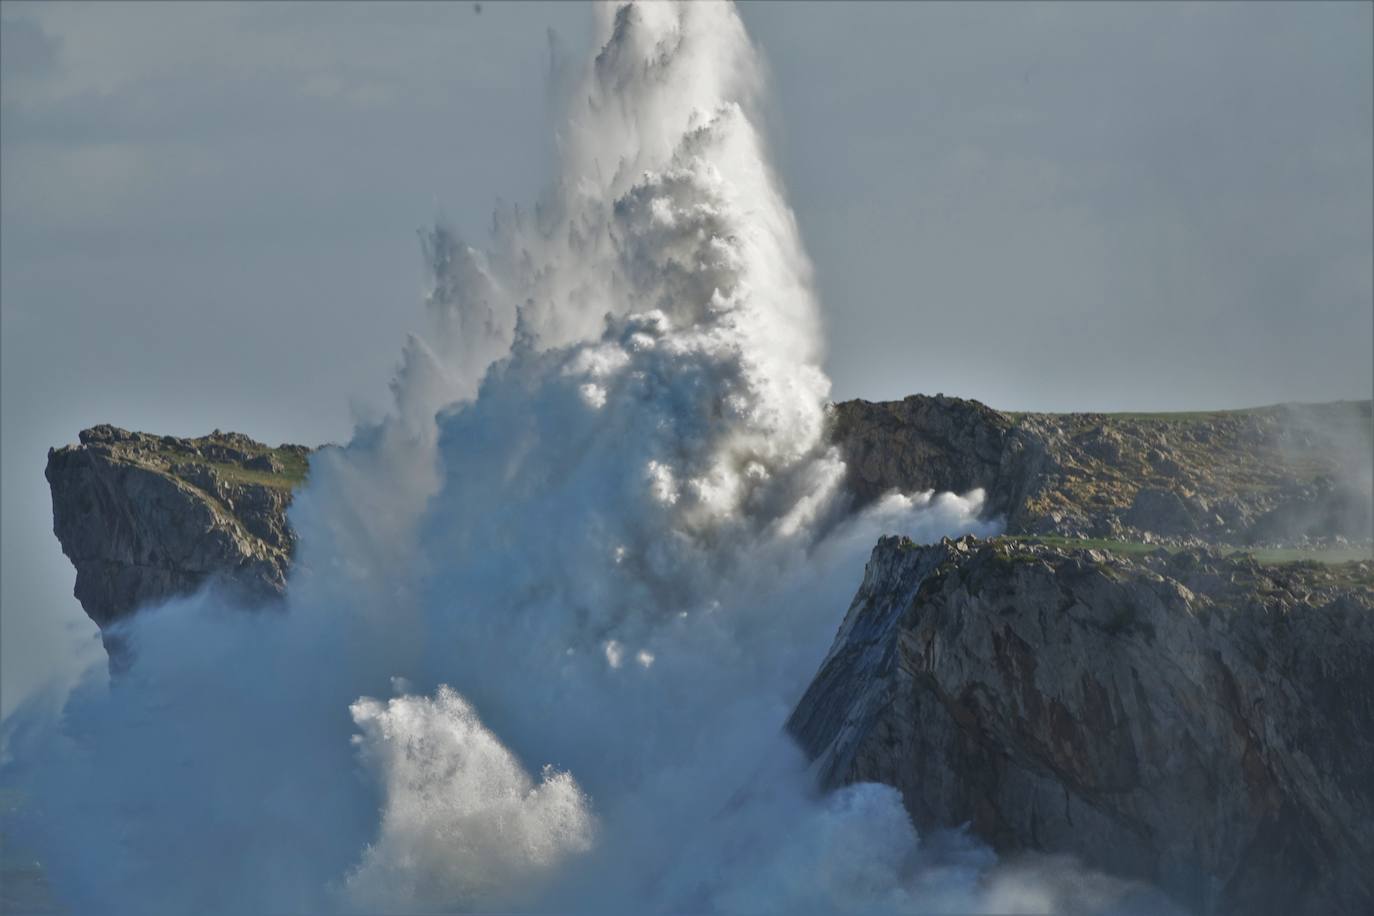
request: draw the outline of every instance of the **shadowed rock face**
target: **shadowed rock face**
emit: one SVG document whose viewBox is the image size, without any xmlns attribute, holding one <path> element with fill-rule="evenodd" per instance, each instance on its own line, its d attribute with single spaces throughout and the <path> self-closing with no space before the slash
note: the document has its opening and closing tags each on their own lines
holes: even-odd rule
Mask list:
<svg viewBox="0 0 1374 916">
<path fill-rule="evenodd" d="M 1374 486 L 1371 481 L 1374 429 L 1369 401 L 1179 414 L 1007 414 L 968 399 L 917 395 L 891 402 L 848 401 L 834 406 L 832 436 L 848 465 L 848 487 L 861 505 L 889 491 L 985 489 L 987 514 L 1005 517 L 1010 533 L 1140 540 L 1161 539 L 1242 545 L 1339 538 L 1364 542 L 1374 537 Z"/>
<path fill-rule="evenodd" d="M 857 400 L 834 405 L 832 439 L 840 446 L 848 468 L 848 487 L 861 504 L 871 502 L 893 488 L 907 493 L 927 490 L 965 492 L 980 487 L 989 493 L 988 511 L 1005 515 L 1010 507 L 1007 494 L 997 488 L 1003 476 L 1001 464 L 1013 423 L 1010 417 L 976 401 L 949 397 L 916 395 L 900 401 L 876 403 Z"/>
<path fill-rule="evenodd" d="M 242 435 L 216 433 L 196 440 L 134 433 L 105 425 L 82 431 L 79 444 L 49 451 L 46 475 L 53 499 L 54 531 L 76 570 L 75 596 L 101 629 L 114 663 L 119 646 L 107 628 L 137 609 L 191 593 L 210 582 L 235 590 L 241 600 L 254 605 L 282 593 L 295 539 L 285 519 L 293 487 L 304 475 L 308 450 L 297 445 L 271 449 Z"/>
<path fill-rule="evenodd" d="M 1200 914 L 1362 914 L 1374 896 L 1374 573 L 1370 564 L 1268 566 L 1193 550 L 1132 560 L 1103 552 L 969 538 L 926 547 L 887 537 L 878 544 L 829 655 L 787 724 L 829 787 L 866 780 L 894 785 L 920 828 L 964 824 L 999 849 L 1073 853 L 1105 871 L 1154 883 Z"/>
<path fill-rule="evenodd" d="M 916 395 L 894 402 L 849 401 L 833 406 L 831 436 L 848 464 L 847 485 L 860 506 L 891 490 L 986 490 L 986 515 L 1005 517 L 1009 532 L 1136 539 L 1161 538 L 1240 544 L 1300 541 L 1303 537 L 1369 540 L 1371 507 L 1366 459 L 1363 478 L 1348 469 L 1360 466 L 1371 432 L 1369 401 L 1189 415 L 1006 414 L 969 399 Z M 79 445 L 49 451 L 47 475 L 52 490 L 55 532 L 77 571 L 76 596 L 101 629 L 138 608 L 192 592 L 210 580 L 231 584 L 252 601 L 280 593 L 295 541 L 285 517 L 293 486 L 303 479 L 309 450 L 301 446 L 267 447 L 237 433 L 217 433 L 198 439 L 179 439 L 99 426 L 81 433 Z"/>
</svg>

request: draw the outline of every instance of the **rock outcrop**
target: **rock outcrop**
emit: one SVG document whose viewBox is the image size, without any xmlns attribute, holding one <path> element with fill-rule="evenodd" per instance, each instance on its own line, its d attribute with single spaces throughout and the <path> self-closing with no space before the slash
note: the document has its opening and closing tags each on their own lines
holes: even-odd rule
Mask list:
<svg viewBox="0 0 1374 916">
<path fill-rule="evenodd" d="M 1192 548 L 1139 556 L 1013 540 L 945 542 L 924 548 L 891 537 L 880 542 L 828 657 L 788 723 L 827 786 L 874 779 L 897 787 L 919 827 L 963 825 L 1000 849 L 1073 853 L 1105 871 L 1154 883 L 1199 913 L 1356 913 L 1374 895 L 1374 564 L 1266 564 Z M 848 462 L 849 488 L 860 505 L 888 491 L 985 489 L 987 514 L 1003 516 L 1012 533 L 1182 544 L 1370 540 L 1369 478 L 1342 458 L 1344 446 L 1361 456 L 1370 436 L 1370 402 L 1187 415 L 1014 415 L 955 398 L 917 396 L 886 404 L 853 401 L 834 406 L 832 437 Z M 130 660 L 113 625 L 133 612 L 216 582 L 248 603 L 269 601 L 284 589 L 295 542 L 285 512 L 308 467 L 308 448 L 268 447 L 233 432 L 182 440 L 101 426 L 81 432 L 80 444 L 48 452 L 55 532 L 76 570 L 75 595 L 101 629 L 115 669 Z"/>
<path fill-rule="evenodd" d="M 986 491 L 985 515 L 1005 518 L 1009 532 L 1230 544 L 1301 543 L 1308 539 L 1371 541 L 1372 507 L 1365 450 L 1372 435 L 1370 401 L 1197 414 L 1009 414 L 960 398 L 916 395 L 897 402 L 850 401 L 834 405 L 830 435 L 848 464 L 847 488 L 860 506 L 891 490 Z M 293 486 L 303 478 L 308 450 L 301 446 L 267 447 L 237 433 L 217 433 L 198 439 L 180 439 L 99 426 L 81 433 L 81 445 L 50 451 L 47 475 L 52 488 L 55 532 L 77 570 L 76 597 L 102 629 L 137 608 L 193 591 L 211 578 L 232 583 L 251 598 L 274 595 L 282 588 L 294 541 L 285 517 Z M 1365 466 L 1363 478 L 1340 459 L 1352 445 Z"/>
<path fill-rule="evenodd" d="M 968 825 L 998 849 L 1071 853 L 1113 874 L 1150 881 L 1200 914 L 1367 914 L 1374 892 L 1374 563 L 1260 565 L 1252 559 L 1191 550 L 1138 557 L 1012 541 L 963 539 L 922 548 L 895 537 L 879 542 L 827 659 L 787 724 L 829 787 L 865 780 L 898 787 L 918 827 Z"/>
<path fill-rule="evenodd" d="M 305 476 L 308 448 L 287 445 L 272 449 L 240 434 L 216 432 L 198 440 L 149 435 L 102 425 L 81 432 L 79 444 L 49 451 L 46 472 L 53 500 L 54 531 L 76 571 L 75 597 L 102 631 L 113 662 L 118 663 L 118 642 L 106 630 L 136 609 L 191 593 L 211 581 L 231 589 L 249 603 L 271 599 L 283 591 L 295 538 L 285 519 L 293 488 Z"/>
<path fill-rule="evenodd" d="M 833 436 L 848 465 L 848 486 L 861 504 L 889 491 L 985 489 L 987 514 L 1005 517 L 1009 532 L 1142 541 L 1161 540 L 1246 545 L 1340 539 L 1367 542 L 1374 536 L 1374 486 L 1371 482 L 1374 429 L 1369 401 L 1277 406 L 1250 410 L 1168 414 L 1008 414 L 959 398 L 915 395 L 896 402 L 849 401 L 834 405 Z"/>
<path fill-rule="evenodd" d="M 841 449 L 848 468 L 848 487 L 860 503 L 869 503 L 890 490 L 913 492 L 928 490 L 962 492 L 982 487 L 989 495 L 988 511 L 1005 515 L 1011 507 L 1010 494 L 999 488 L 999 483 L 1008 476 L 1002 464 L 1014 423 L 1011 417 L 976 401 L 944 396 L 913 395 L 901 401 L 875 403 L 859 400 L 838 403 L 833 409 L 832 439 Z"/>
</svg>

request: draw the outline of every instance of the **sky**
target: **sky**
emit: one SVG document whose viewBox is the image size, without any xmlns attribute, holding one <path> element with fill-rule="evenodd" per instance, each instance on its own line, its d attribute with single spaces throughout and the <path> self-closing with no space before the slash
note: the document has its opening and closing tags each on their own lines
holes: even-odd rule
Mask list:
<svg viewBox="0 0 1374 916">
<path fill-rule="evenodd" d="M 959 394 L 1013 410 L 1189 409 L 1369 397 L 1374 366 L 1374 4 L 745 3 L 742 16 L 771 68 L 770 142 L 813 262 L 827 323 L 834 398 L 893 398 L 916 392 Z M 442 216 L 479 244 L 498 200 L 528 206 L 551 175 L 559 61 L 576 60 L 591 39 L 591 13 L 579 4 L 218 4 L 6 3 L 0 4 L 0 616 L 0 712 L 6 713 L 39 682 L 96 655 L 95 631 L 70 595 L 74 574 L 51 533 L 45 452 L 99 421 L 178 436 L 232 428 L 271 442 L 345 441 L 355 420 L 381 412 L 406 332 L 422 329 L 423 272 L 416 230 Z"/>
</svg>

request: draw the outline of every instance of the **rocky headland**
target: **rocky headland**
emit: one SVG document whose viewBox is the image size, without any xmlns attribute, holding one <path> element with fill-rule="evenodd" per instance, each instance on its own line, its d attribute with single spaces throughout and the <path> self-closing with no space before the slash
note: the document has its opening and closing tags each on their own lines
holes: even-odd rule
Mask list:
<svg viewBox="0 0 1374 916">
<path fill-rule="evenodd" d="M 831 437 L 848 463 L 848 489 L 859 506 L 889 491 L 986 491 L 985 516 L 1005 518 L 1007 533 L 1183 545 L 1368 547 L 1374 516 L 1367 454 L 1374 428 L 1369 401 L 1195 413 L 1131 414 L 1013 414 L 954 397 L 915 395 L 896 402 L 847 401 L 832 406 Z M 52 493 L 55 533 L 77 572 L 75 595 L 91 618 L 102 627 L 141 607 L 190 593 L 211 579 L 233 582 L 249 596 L 269 597 L 282 589 L 294 539 L 286 515 L 293 488 L 304 480 L 310 449 L 295 444 L 271 448 L 242 434 L 215 432 L 198 440 L 154 435 L 103 425 L 81 432 L 79 444 L 50 450 L 46 472 Z"/>
<path fill-rule="evenodd" d="M 1006 537 L 920 546 L 896 537 L 879 542 L 826 661 L 787 724 L 827 786 L 872 779 L 898 787 L 918 827 L 968 826 L 998 850 L 1070 853 L 1110 873 L 1152 882 L 1197 914 L 1364 913 L 1374 896 L 1374 563 L 1371 557 L 1370 401 L 1180 414 L 1016 414 L 937 394 L 884 403 L 850 401 L 833 406 L 831 438 L 847 461 L 849 494 L 858 507 L 891 490 L 985 490 L 985 514 L 1005 519 Z M 55 534 L 76 569 L 75 595 L 105 636 L 114 669 L 129 662 L 111 625 L 138 610 L 211 585 L 234 590 L 249 605 L 270 601 L 284 590 L 295 539 L 286 517 L 292 494 L 308 472 L 309 448 L 270 447 L 233 432 L 183 440 L 102 426 L 81 432 L 79 444 L 48 452 Z"/>
<path fill-rule="evenodd" d="M 1159 550 L 1139 556 L 1007 539 L 946 541 L 929 547 L 891 536 L 877 544 L 833 647 L 787 724 L 827 787 L 872 780 L 898 787 L 918 828 L 964 825 L 1002 851 L 1068 852 L 1110 873 L 1151 882 L 1197 914 L 1360 914 L 1374 894 L 1374 564 L 1270 563 L 1203 550 Z"/>
<path fill-rule="evenodd" d="M 113 662 L 119 662 L 119 647 L 107 628 L 139 609 L 191 593 L 210 583 L 229 589 L 245 604 L 260 604 L 282 594 L 296 538 L 285 518 L 294 486 L 305 478 L 309 449 L 294 444 L 271 448 L 240 434 L 218 432 L 195 439 L 150 435 L 103 425 L 80 432 L 79 444 L 49 451 L 45 474 L 51 488 L 55 534 L 76 571 L 74 595 L 101 630 Z"/>
<path fill-rule="evenodd" d="M 1005 518 L 1008 533 L 1172 543 L 1253 545 L 1368 542 L 1374 525 L 1370 460 L 1374 432 L 1370 401 L 1278 405 L 1247 410 L 1179 413 L 1069 414 L 1006 413 L 962 398 L 916 395 L 894 402 L 847 401 L 834 406 L 834 439 L 848 462 L 850 491 L 863 503 L 890 491 L 985 489 L 987 514 Z"/>
</svg>

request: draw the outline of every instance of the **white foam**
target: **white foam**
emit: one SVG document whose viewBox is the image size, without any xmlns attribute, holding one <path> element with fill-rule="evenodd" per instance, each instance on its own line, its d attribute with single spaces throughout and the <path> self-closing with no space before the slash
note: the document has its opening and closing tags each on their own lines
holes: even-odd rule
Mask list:
<svg viewBox="0 0 1374 916">
<path fill-rule="evenodd" d="M 993 857 L 972 844 L 955 861 L 937 861 L 918 840 L 893 789 L 860 785 L 822 799 L 780 726 L 825 652 L 877 534 L 897 531 L 923 539 L 978 530 L 982 494 L 894 496 L 858 516 L 847 515 L 840 460 L 825 439 L 827 383 L 809 263 L 752 119 L 760 86 L 758 60 L 733 7 L 697 2 L 598 7 L 602 47 L 585 69 L 561 135 L 561 176 L 533 214 L 503 213 L 486 252 L 438 230 L 430 236 L 432 338 L 407 343 L 390 418 L 313 457 L 310 480 L 291 510 L 300 543 L 285 614 L 247 614 L 210 593 L 136 616 L 125 629 L 140 655 L 132 677 L 108 690 L 96 678 L 71 697 L 62 729 L 38 730 L 24 747 L 21 781 L 44 815 L 33 831 L 59 887 L 77 909 L 153 912 L 494 909 L 618 912 L 958 911 L 983 907 L 978 885 Z M 395 678 L 402 695 L 380 702 Z"/>
</svg>

